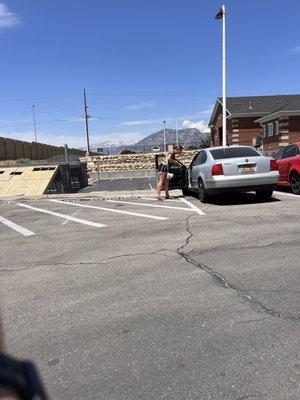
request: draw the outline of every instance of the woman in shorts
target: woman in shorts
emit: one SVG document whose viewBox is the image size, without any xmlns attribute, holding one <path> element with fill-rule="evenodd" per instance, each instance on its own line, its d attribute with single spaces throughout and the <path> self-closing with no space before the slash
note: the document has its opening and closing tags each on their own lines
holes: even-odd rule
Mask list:
<svg viewBox="0 0 300 400">
<path fill-rule="evenodd" d="M 165 192 L 165 199 L 169 199 L 169 186 L 168 173 L 171 167 L 175 165 L 181 165 L 181 163 L 175 158 L 176 154 L 180 154 L 182 150 L 182 146 L 178 145 L 174 145 L 173 150 L 171 153 L 167 154 L 165 163 L 161 163 L 158 170 L 159 180 L 157 184 L 157 196 L 156 196 L 158 200 L 162 200 L 161 193 L 162 187 L 164 188 Z"/>
</svg>

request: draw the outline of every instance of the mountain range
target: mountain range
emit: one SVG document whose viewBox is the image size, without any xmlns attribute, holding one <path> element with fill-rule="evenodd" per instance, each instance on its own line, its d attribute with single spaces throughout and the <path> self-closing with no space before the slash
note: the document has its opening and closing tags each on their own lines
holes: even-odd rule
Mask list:
<svg viewBox="0 0 300 400">
<path fill-rule="evenodd" d="M 159 147 L 162 149 L 164 142 L 164 130 L 160 130 L 160 131 L 153 133 L 148 136 L 137 142 L 132 141 L 124 142 L 118 142 L 108 141 L 91 145 L 90 147 L 92 151 L 96 151 L 100 148 L 107 149 L 111 149 L 111 154 L 120 152 L 122 149 L 131 148 L 132 150 L 139 151 L 151 150 L 154 147 Z M 183 129 L 178 129 L 178 140 L 179 144 L 186 148 L 190 146 L 194 146 L 198 147 L 200 143 L 208 138 L 210 134 L 199 131 L 197 128 L 187 128 Z M 176 130 L 172 129 L 166 129 L 166 144 L 173 144 L 177 143 Z"/>
<path fill-rule="evenodd" d="M 178 141 L 182 146 L 186 147 L 194 145 L 199 145 L 203 140 L 207 139 L 209 134 L 200 131 L 196 128 L 187 128 L 183 129 L 178 129 Z M 160 130 L 160 131 L 153 133 L 136 143 L 136 145 L 141 146 L 162 146 L 164 143 L 164 129 Z M 176 134 L 176 130 L 172 129 L 166 129 L 166 144 L 173 144 L 177 142 Z"/>
</svg>

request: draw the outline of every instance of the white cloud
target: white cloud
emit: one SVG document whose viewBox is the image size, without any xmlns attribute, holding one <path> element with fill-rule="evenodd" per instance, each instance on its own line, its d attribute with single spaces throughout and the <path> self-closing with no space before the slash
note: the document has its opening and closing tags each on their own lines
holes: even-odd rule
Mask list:
<svg viewBox="0 0 300 400">
<path fill-rule="evenodd" d="M 38 132 L 38 140 L 39 142 L 57 146 L 62 146 L 66 144 L 71 148 L 84 148 L 86 145 L 86 140 L 84 134 L 80 135 L 64 134 L 51 134 L 42 132 Z M 98 134 L 90 133 L 90 141 L 91 145 L 100 143 L 109 142 L 115 143 L 122 142 L 126 144 L 136 142 L 140 140 L 145 136 L 143 133 L 136 131 L 129 132 L 115 132 L 104 134 Z M 34 140 L 34 132 L 30 130 L 26 131 L 20 132 L 0 132 L 0 136 L 8 138 L 11 138 L 30 142 Z"/>
<path fill-rule="evenodd" d="M 162 127 L 164 121 L 168 122 L 175 121 L 175 117 L 170 117 L 166 118 L 161 118 L 151 119 L 139 120 L 125 121 L 121 123 L 121 125 L 130 126 L 136 126 L 147 125 L 156 124 Z"/>
<path fill-rule="evenodd" d="M 162 119 L 149 119 L 145 120 L 135 120 L 122 122 L 122 125 L 129 126 L 136 126 L 152 124 L 157 123 L 162 123 Z"/>
<path fill-rule="evenodd" d="M 199 115 L 204 115 L 202 116 L 207 115 L 211 115 L 214 106 L 211 106 L 210 108 L 203 110 L 199 112 Z"/>
<path fill-rule="evenodd" d="M 74 147 L 76 148 L 85 146 L 85 139 L 84 135 L 80 136 L 69 134 L 51 134 L 38 131 L 38 141 L 42 143 L 59 146 L 66 144 L 70 147 Z M 18 132 L 0 132 L 0 136 L 14 139 L 26 141 L 30 142 L 34 140 L 34 132 L 30 130 L 26 131 Z"/>
<path fill-rule="evenodd" d="M 130 132 L 114 132 L 106 134 L 94 135 L 93 135 L 91 139 L 90 139 L 93 144 L 104 143 L 121 143 L 125 144 L 134 143 L 140 140 L 146 136 L 142 133 L 138 131 L 132 131 Z"/>
<path fill-rule="evenodd" d="M 125 109 L 130 110 L 138 110 L 148 108 L 152 108 L 156 106 L 156 103 L 152 102 L 143 102 L 143 103 L 127 105 L 125 108 Z"/>
<path fill-rule="evenodd" d="M 195 119 L 201 117 L 201 116 L 205 118 L 211 115 L 211 114 L 213 110 L 213 106 L 210 107 L 210 108 L 202 110 L 193 114 L 187 115 L 185 115 L 177 117 L 178 121 L 181 120 L 186 120 Z"/>
<path fill-rule="evenodd" d="M 3 3 L 0 3 L 0 28 L 11 28 L 17 25 L 21 22 L 18 15 L 10 11 L 7 6 Z"/>
<path fill-rule="evenodd" d="M 189 120 L 184 120 L 182 124 L 183 127 L 186 128 L 195 128 L 202 132 L 209 133 L 210 131 L 210 130 L 207 125 L 208 124 L 205 124 L 203 120 L 196 122 L 192 122 Z"/>
<path fill-rule="evenodd" d="M 300 46 L 296 46 L 291 49 L 290 50 L 291 53 L 296 54 L 300 54 Z"/>
</svg>

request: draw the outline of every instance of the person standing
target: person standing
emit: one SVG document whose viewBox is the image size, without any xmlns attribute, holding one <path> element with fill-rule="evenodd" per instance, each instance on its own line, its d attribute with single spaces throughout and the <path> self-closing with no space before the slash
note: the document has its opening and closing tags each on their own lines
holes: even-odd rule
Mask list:
<svg viewBox="0 0 300 400">
<path fill-rule="evenodd" d="M 156 196 L 158 200 L 162 200 L 161 193 L 162 188 L 164 188 L 165 192 L 165 199 L 169 199 L 169 186 L 168 171 L 169 173 L 171 167 L 175 165 L 179 166 L 182 164 L 177 160 L 176 159 L 176 154 L 180 154 L 182 151 L 182 146 L 178 145 L 174 145 L 173 147 L 173 151 L 167 154 L 166 157 L 166 162 L 159 165 L 159 173 L 158 171 L 159 179 L 157 185 L 157 196 Z"/>
</svg>

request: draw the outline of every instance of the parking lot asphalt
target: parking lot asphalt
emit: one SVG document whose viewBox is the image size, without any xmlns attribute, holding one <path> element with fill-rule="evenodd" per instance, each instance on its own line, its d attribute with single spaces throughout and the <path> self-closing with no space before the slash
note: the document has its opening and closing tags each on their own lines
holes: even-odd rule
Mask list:
<svg viewBox="0 0 300 400">
<path fill-rule="evenodd" d="M 300 197 L 287 193 L 276 192 L 270 202 L 257 202 L 254 194 L 229 195 L 218 197 L 208 204 L 202 204 L 194 197 L 177 198 L 161 202 L 151 197 L 106 200 L 95 197 L 2 201 L 0 205 L 1 259 L 1 310 L 6 336 L 7 349 L 15 355 L 34 359 L 37 363 L 52 399 L 236 399 L 295 399 L 300 397 L 299 382 L 300 367 L 299 352 L 299 284 Z"/>
<path fill-rule="evenodd" d="M 80 193 L 88 193 L 96 191 L 112 191 L 117 192 L 125 190 L 148 190 L 156 187 L 157 180 L 156 177 L 150 177 L 136 178 L 118 178 L 100 179 L 100 183 L 96 180 L 92 181 L 88 186 L 80 190 Z"/>
</svg>

